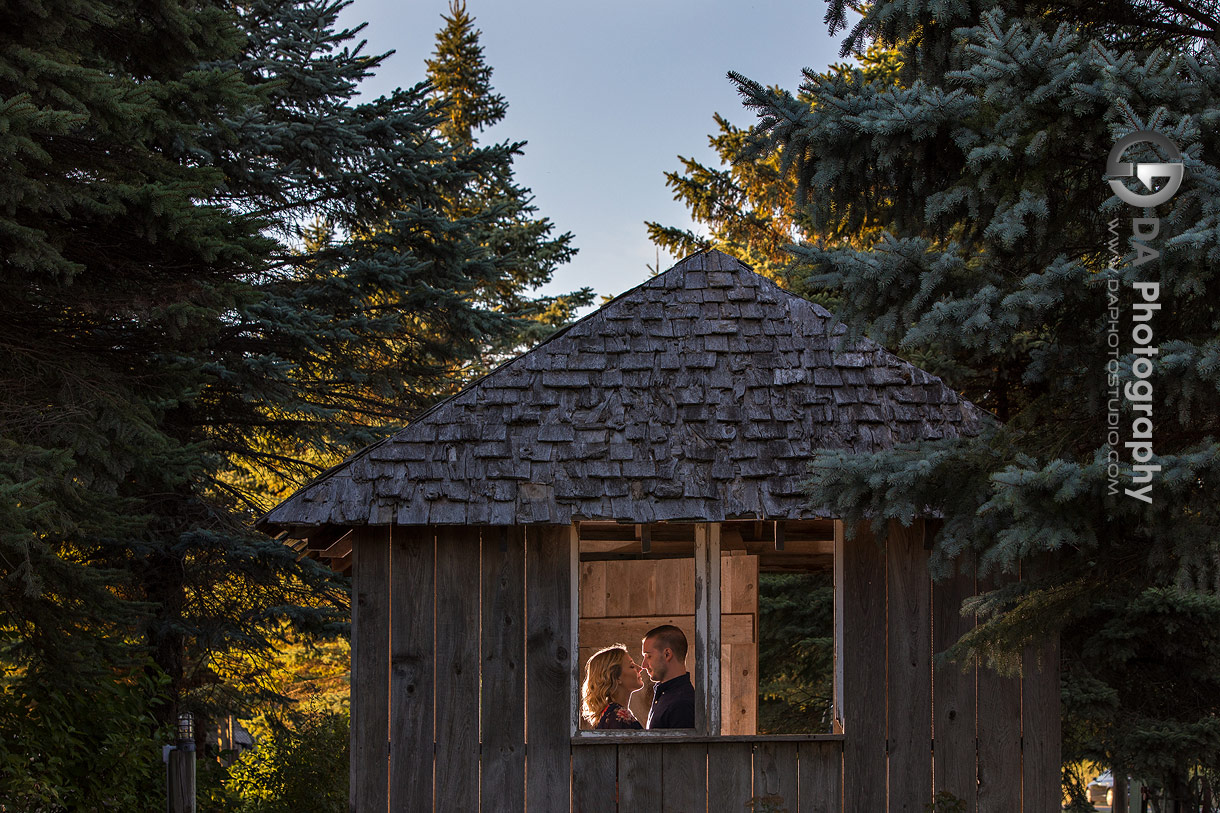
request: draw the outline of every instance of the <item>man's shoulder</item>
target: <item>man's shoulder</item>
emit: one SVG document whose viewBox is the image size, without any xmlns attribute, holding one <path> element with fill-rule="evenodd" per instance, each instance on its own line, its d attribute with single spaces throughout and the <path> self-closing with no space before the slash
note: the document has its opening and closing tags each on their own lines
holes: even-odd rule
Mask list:
<svg viewBox="0 0 1220 813">
<path fill-rule="evenodd" d="M 694 728 L 694 692 L 689 673 L 664 683 L 664 694 L 657 697 L 655 702 L 651 728 Z"/>
<path fill-rule="evenodd" d="M 692 697 L 694 693 L 693 684 L 690 674 L 687 673 L 673 680 L 672 684 L 666 687 L 666 693 L 671 694 L 676 698 L 683 698 L 688 695 Z"/>
</svg>

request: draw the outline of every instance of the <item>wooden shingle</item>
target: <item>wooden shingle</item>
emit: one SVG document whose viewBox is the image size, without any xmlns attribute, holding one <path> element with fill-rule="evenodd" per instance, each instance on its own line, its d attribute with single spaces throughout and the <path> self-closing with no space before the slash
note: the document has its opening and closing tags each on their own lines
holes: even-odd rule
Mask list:
<svg viewBox="0 0 1220 813">
<path fill-rule="evenodd" d="M 864 338 L 846 343 L 846 327 L 820 306 L 790 294 L 725 254 L 710 250 L 692 256 L 628 292 L 414 419 L 403 431 L 360 452 L 295 493 L 259 521 L 267 531 L 325 525 L 567 523 L 581 518 L 644 522 L 665 520 L 796 519 L 825 515 L 807 504 L 800 488 L 810 453 L 819 447 L 869 452 L 901 442 L 976 434 L 988 416 L 935 378 Z"/>
</svg>

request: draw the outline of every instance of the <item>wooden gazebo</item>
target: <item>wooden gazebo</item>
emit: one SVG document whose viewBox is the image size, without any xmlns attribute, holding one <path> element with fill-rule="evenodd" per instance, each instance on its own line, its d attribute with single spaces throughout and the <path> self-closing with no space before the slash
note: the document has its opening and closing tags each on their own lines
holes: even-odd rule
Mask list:
<svg viewBox="0 0 1220 813">
<path fill-rule="evenodd" d="M 1057 649 L 1028 653 L 1023 679 L 933 663 L 973 622 L 958 610 L 978 586 L 969 567 L 945 583 L 931 583 L 927 570 L 931 534 L 924 521 L 889 528 L 883 545 L 867 527 L 850 539 L 837 519 L 808 504 L 801 487 L 814 449 L 874 450 L 902 442 L 973 434 L 987 417 L 943 383 L 864 338 L 848 344 L 845 329 L 827 310 L 788 293 L 720 251 L 699 252 L 621 296 L 412 420 L 405 430 L 362 451 L 301 489 L 261 520 L 260 527 L 296 540 L 352 573 L 352 811 L 743 811 L 763 797 L 789 811 L 922 811 L 936 792 L 950 792 L 972 811 L 1058 811 L 1060 750 Z M 779 567 L 834 570 L 835 666 L 832 726 L 802 735 L 756 734 L 759 572 Z M 643 629 L 661 619 L 687 630 L 697 707 L 694 731 L 609 732 L 584 730 L 576 713 L 582 661 L 596 647 L 619 639 L 636 646 Z"/>
</svg>

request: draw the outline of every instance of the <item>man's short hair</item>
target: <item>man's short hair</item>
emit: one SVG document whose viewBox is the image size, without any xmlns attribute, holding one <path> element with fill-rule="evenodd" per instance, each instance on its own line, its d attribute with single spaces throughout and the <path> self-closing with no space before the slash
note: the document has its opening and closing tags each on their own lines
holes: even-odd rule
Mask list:
<svg viewBox="0 0 1220 813">
<path fill-rule="evenodd" d="M 644 640 L 655 639 L 664 647 L 670 648 L 673 652 L 676 660 L 685 663 L 688 645 L 686 637 L 679 627 L 667 624 L 658 626 L 652 629 L 644 636 Z"/>
</svg>

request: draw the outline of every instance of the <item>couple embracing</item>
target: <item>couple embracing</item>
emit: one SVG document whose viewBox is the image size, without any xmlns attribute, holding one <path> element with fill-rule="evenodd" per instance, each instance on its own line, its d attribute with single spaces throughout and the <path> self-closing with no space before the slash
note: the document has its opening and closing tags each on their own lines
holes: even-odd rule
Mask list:
<svg viewBox="0 0 1220 813">
<path fill-rule="evenodd" d="M 582 691 L 582 717 L 596 729 L 656 730 L 661 729 L 694 728 L 694 689 L 686 666 L 687 640 L 681 629 L 672 625 L 661 625 L 647 632 L 642 639 L 640 666 L 636 664 L 624 645 L 618 644 L 602 649 L 588 659 Z M 654 695 L 645 726 L 640 724 L 628 708 L 630 696 L 644 687 L 643 673 L 648 675 L 654 686 Z"/>
</svg>

